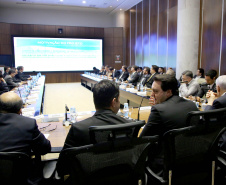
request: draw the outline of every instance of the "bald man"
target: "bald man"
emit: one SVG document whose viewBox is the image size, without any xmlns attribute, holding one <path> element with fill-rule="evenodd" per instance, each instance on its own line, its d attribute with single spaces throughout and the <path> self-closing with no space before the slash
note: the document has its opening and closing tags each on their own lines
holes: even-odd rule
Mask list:
<svg viewBox="0 0 226 185">
<path fill-rule="evenodd" d="M 20 97 L 16 93 L 10 92 L 6 92 L 0 96 L 0 137 L 0 152 L 13 152 L 11 151 L 21 152 L 25 153 L 29 155 L 34 154 L 43 155 L 47 153 L 51 150 L 51 146 L 50 141 L 46 139 L 44 135 L 39 131 L 35 119 L 28 118 L 21 115 L 22 111 L 22 107 L 23 103 Z"/>
</svg>

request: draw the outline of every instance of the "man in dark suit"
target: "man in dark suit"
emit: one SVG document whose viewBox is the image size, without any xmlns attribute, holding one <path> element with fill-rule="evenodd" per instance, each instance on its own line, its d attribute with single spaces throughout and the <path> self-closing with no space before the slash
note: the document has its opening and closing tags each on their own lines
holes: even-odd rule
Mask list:
<svg viewBox="0 0 226 185">
<path fill-rule="evenodd" d="M 18 73 L 17 75 L 16 73 L 16 78 L 22 80 L 20 81 L 25 81 L 30 80 L 33 78 L 29 76 L 31 75 L 26 75 L 23 73 L 24 69 L 24 67 L 23 66 L 19 66 L 17 67 Z"/>
<path fill-rule="evenodd" d="M 7 84 L 4 79 L 1 70 L 0 73 L 0 95 L 4 93 L 9 91 L 8 86 L 7 88 Z"/>
<path fill-rule="evenodd" d="M 207 92 L 206 97 L 208 100 L 208 105 L 205 109 L 205 111 L 208 110 L 212 110 L 221 108 L 225 108 L 226 106 L 226 75 L 221 75 L 223 76 L 219 76 L 216 81 L 217 91 L 217 93 L 212 92 L 214 91 Z M 220 148 L 225 151 L 226 151 L 226 131 L 222 136 L 220 140 Z"/>
<path fill-rule="evenodd" d="M 11 69 L 10 68 L 9 73 L 4 79 L 9 87 L 9 90 L 14 89 L 12 88 L 17 87 L 21 84 L 19 83 L 17 83 L 13 82 L 13 78 L 15 77 L 16 73 L 15 69 Z"/>
<path fill-rule="evenodd" d="M 119 77 L 119 80 L 122 81 L 126 81 L 129 76 L 129 74 L 127 70 L 127 66 L 125 65 L 123 66 L 122 67 L 122 72 Z"/>
<path fill-rule="evenodd" d="M 120 106 L 119 95 L 119 88 L 116 84 L 115 82 L 107 80 L 103 80 L 95 84 L 95 85 L 93 89 L 93 97 L 96 110 L 96 112 L 93 116 L 89 118 L 79 122 L 72 125 L 65 141 L 64 147 L 63 149 L 91 144 L 89 133 L 89 127 L 92 126 L 111 125 L 124 124 L 128 122 L 130 122 L 129 121 L 115 114 L 119 111 Z M 64 165 L 61 161 L 61 154 L 58 160 L 57 167 L 57 169 L 58 173 L 62 175 L 64 173 L 62 170 Z"/>
<path fill-rule="evenodd" d="M 119 71 L 114 68 L 113 70 L 112 77 L 114 79 L 118 79 L 120 75 L 120 71 Z"/>
<path fill-rule="evenodd" d="M 148 88 L 151 88 L 152 86 L 153 81 L 154 83 L 154 78 L 158 73 L 158 69 L 159 67 L 155 65 L 152 65 L 150 72 L 151 72 L 151 75 L 147 80 L 145 84 Z"/>
<path fill-rule="evenodd" d="M 139 74 L 138 76 L 137 69 L 138 67 L 135 65 L 134 64 L 131 68 L 132 75 L 131 73 L 130 77 L 129 75 L 128 82 L 131 83 L 136 86 L 139 79 Z"/>
<path fill-rule="evenodd" d="M 163 74 L 161 75 L 156 75 L 153 82 L 152 87 L 152 92 L 150 100 L 150 104 L 152 105 L 151 112 L 149 116 L 148 121 L 144 127 L 140 136 L 149 136 L 160 135 L 160 140 L 159 145 L 153 148 L 152 149 L 154 157 L 152 159 L 149 164 L 154 171 L 158 172 L 162 169 L 163 161 L 162 156 L 162 152 L 161 139 L 164 133 L 172 129 L 181 128 L 186 126 L 186 121 L 187 113 L 191 111 L 196 111 L 198 110 L 196 106 L 193 102 L 189 100 L 185 100 L 185 99 L 178 96 L 179 92 L 178 91 L 178 84 L 176 79 L 173 75 Z"/>
<path fill-rule="evenodd" d="M 209 90 L 215 92 L 215 93 L 217 92 L 216 85 L 215 81 L 217 77 L 217 71 L 215 70 L 210 70 L 205 74 L 205 78 L 206 82 L 201 84 L 201 87 L 197 95 L 197 99 L 199 102 L 200 98 L 202 98 L 205 94 L 206 96 L 206 94 Z"/>
<path fill-rule="evenodd" d="M 145 84 L 148 78 L 149 80 L 150 76 L 150 68 L 148 67 L 144 67 L 143 72 L 142 79 L 141 77 L 140 82 L 142 85 L 146 85 Z"/>
<path fill-rule="evenodd" d="M 6 77 L 4 76 L 7 76 L 10 69 L 10 67 L 9 66 L 5 66 L 4 69 L 3 79 L 4 78 Z"/>
<path fill-rule="evenodd" d="M 188 112 L 192 111 L 196 111 L 198 110 L 195 104 L 191 101 L 185 99 L 178 96 L 178 84 L 176 78 L 171 75 L 164 74 L 162 75 L 156 75 L 152 87 L 153 91 L 152 92 L 150 100 L 151 105 L 153 105 L 151 109 L 151 113 L 149 117 L 148 121 L 143 130 L 141 134 L 143 136 L 147 136 L 158 135 L 162 136 L 165 132 L 172 129 L 184 127 L 186 118 Z"/>
<path fill-rule="evenodd" d="M 45 137 L 39 130 L 35 119 L 28 118 L 21 115 L 23 102 L 18 95 L 12 92 L 6 92 L 0 96 L 0 131 L 1 135 L 0 140 L 0 152 L 22 152 L 28 155 L 43 155 L 51 151 L 51 146 L 50 141 L 45 138 Z M 41 178 L 42 170 L 39 165 L 35 163 L 37 161 L 34 160 L 28 175 L 28 184 L 37 185 L 37 182 L 40 182 Z"/>
</svg>

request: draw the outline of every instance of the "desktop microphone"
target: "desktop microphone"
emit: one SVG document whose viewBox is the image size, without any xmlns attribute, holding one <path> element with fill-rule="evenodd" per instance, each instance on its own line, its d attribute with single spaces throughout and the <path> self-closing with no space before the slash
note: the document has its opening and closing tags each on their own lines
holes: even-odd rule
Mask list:
<svg viewBox="0 0 226 185">
<path fill-rule="evenodd" d="M 145 96 L 143 96 L 140 104 L 138 108 L 138 114 L 137 119 L 139 122 L 140 118 L 140 108 L 142 104 L 143 100 Z"/>
<path fill-rule="evenodd" d="M 63 122 L 64 127 L 65 126 L 69 126 L 71 124 L 69 120 L 68 122 L 67 114 L 67 111 L 69 111 L 69 109 L 65 103 L 65 120 Z"/>
</svg>

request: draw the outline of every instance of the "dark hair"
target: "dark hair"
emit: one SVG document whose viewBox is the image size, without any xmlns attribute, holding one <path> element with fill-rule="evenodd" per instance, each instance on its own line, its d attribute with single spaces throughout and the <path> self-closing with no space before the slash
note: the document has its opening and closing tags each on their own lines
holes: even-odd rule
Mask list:
<svg viewBox="0 0 226 185">
<path fill-rule="evenodd" d="M 138 66 L 134 65 L 133 66 L 132 64 L 132 69 L 133 67 L 136 72 L 138 68 Z"/>
<path fill-rule="evenodd" d="M 193 72 L 188 70 L 185 71 L 181 74 L 192 78 L 193 78 Z"/>
<path fill-rule="evenodd" d="M 157 75 L 154 77 L 154 81 L 158 81 L 162 82 L 161 85 L 161 87 L 163 91 L 172 90 L 172 94 L 175 95 L 179 95 L 178 87 L 178 83 L 176 78 L 172 75 L 167 74 L 163 74 L 161 75 Z"/>
<path fill-rule="evenodd" d="M 1 70 L 0 73 L 0 78 L 3 78 L 3 75 Z"/>
<path fill-rule="evenodd" d="M 150 73 L 150 68 L 148 67 L 144 67 L 144 70 L 145 68 L 149 75 Z"/>
<path fill-rule="evenodd" d="M 115 69 L 113 67 L 109 67 L 109 70 L 112 71 Z"/>
<path fill-rule="evenodd" d="M 137 68 L 143 70 L 143 68 L 141 67 L 139 67 Z"/>
<path fill-rule="evenodd" d="M 201 77 L 204 78 L 204 69 L 202 68 L 200 68 L 198 69 L 201 74 Z"/>
<path fill-rule="evenodd" d="M 127 69 L 127 70 L 131 70 L 132 67 L 130 65 Z"/>
<path fill-rule="evenodd" d="M 163 71 L 164 73 L 164 67 L 158 67 L 161 68 Z"/>
<path fill-rule="evenodd" d="M 23 66 L 18 66 L 17 69 L 19 72 L 22 68 L 23 70 Z"/>
<path fill-rule="evenodd" d="M 212 69 L 208 71 L 207 71 L 205 75 L 205 76 L 209 76 L 212 80 L 215 76 L 217 79 L 217 71 Z"/>
<path fill-rule="evenodd" d="M 7 69 L 11 67 L 8 66 L 5 66 L 4 69 L 5 73 Z"/>
<path fill-rule="evenodd" d="M 127 70 L 127 66 L 125 65 L 121 66 L 125 69 L 126 72 Z"/>
<path fill-rule="evenodd" d="M 152 65 L 153 70 L 157 73 L 158 73 L 158 68 L 160 68 L 156 65 Z"/>
<path fill-rule="evenodd" d="M 119 88 L 115 82 L 107 80 L 103 80 L 94 85 L 93 92 L 93 97 L 96 110 L 97 109 L 105 109 L 110 107 L 111 103 L 111 102 L 114 98 L 118 99 L 119 95 Z"/>
<path fill-rule="evenodd" d="M 23 104 L 22 100 L 20 99 L 16 101 L 8 101 L 6 102 L 2 101 L 1 96 L 0 97 L 0 112 L 14 113 L 18 113 L 21 108 L 22 108 Z"/>
<path fill-rule="evenodd" d="M 11 75 L 9 74 L 16 73 L 16 70 L 14 69 L 10 69 L 8 74 Z"/>
</svg>

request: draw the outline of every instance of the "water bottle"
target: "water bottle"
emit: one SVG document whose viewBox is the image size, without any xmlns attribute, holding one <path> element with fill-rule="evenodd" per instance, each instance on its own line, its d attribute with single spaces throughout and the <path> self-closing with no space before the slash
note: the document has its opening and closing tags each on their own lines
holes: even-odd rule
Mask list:
<svg viewBox="0 0 226 185">
<path fill-rule="evenodd" d="M 129 116 L 128 117 L 129 110 L 128 103 L 124 103 L 124 110 L 123 108 L 124 117 L 128 118 Z"/>
<path fill-rule="evenodd" d="M 76 121 L 76 110 L 74 106 L 70 108 L 70 113 L 71 123 L 75 123 Z"/>
</svg>

